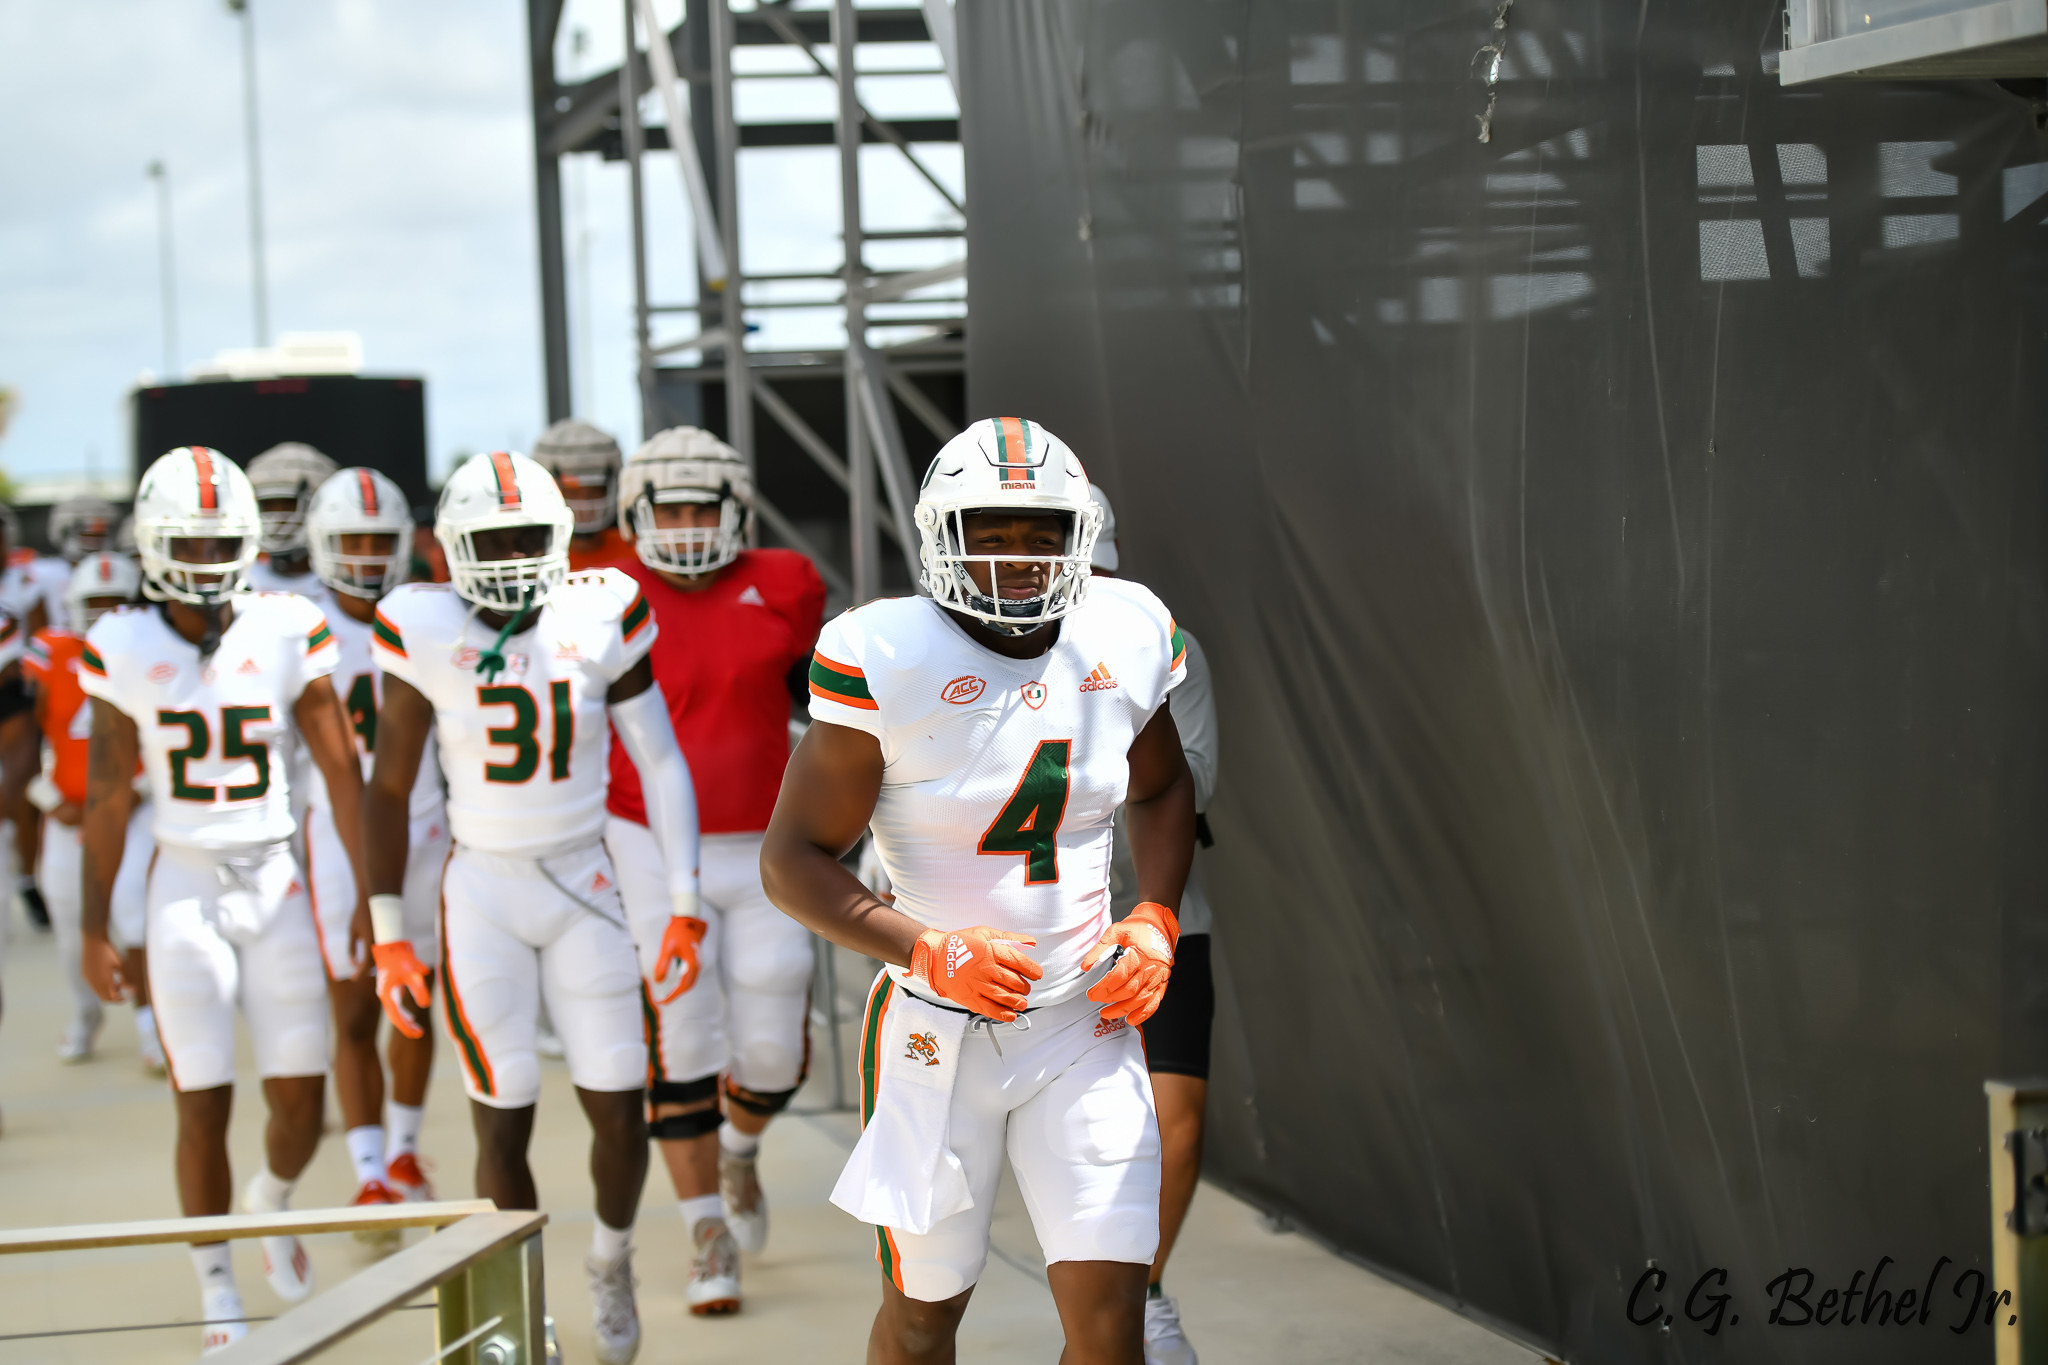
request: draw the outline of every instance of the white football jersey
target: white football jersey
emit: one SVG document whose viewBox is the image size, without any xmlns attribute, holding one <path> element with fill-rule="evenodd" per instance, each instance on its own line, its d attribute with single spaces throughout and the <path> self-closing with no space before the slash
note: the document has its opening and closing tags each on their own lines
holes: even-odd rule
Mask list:
<svg viewBox="0 0 2048 1365">
<path fill-rule="evenodd" d="M 637 583 L 616 568 L 571 575 L 538 612 L 534 624 L 504 643 L 505 669 L 488 682 L 478 671 L 479 658 L 499 634 L 474 618 L 471 606 L 446 584 L 405 584 L 381 600 L 373 630 L 374 654 L 379 668 L 417 688 L 434 706 L 450 828 L 458 844 L 500 855 L 537 858 L 597 842 L 604 826 L 610 738 L 606 691 L 647 653 L 657 629 Z"/>
<path fill-rule="evenodd" d="M 202 663 L 197 647 L 175 632 L 155 605 L 118 607 L 95 622 L 82 653 L 80 681 L 86 694 L 109 702 L 135 722 L 152 799 L 152 830 L 157 842 L 205 850 L 240 849 L 280 842 L 294 834 L 288 755 L 296 734 L 291 711 L 308 683 L 333 671 L 339 655 L 322 610 L 304 598 L 285 594 L 243 594 L 234 598 L 234 616 L 212 656 Z"/>
<path fill-rule="evenodd" d="M 60 558 L 40 556 L 8 564 L 0 574 L 0 608 L 25 624 L 37 602 L 43 605 L 50 626 L 61 629 L 67 627 L 68 615 L 65 600 L 65 589 L 69 581 L 71 567 Z"/>
<path fill-rule="evenodd" d="M 357 621 L 332 601 L 331 593 L 321 603 L 340 652 L 332 682 L 350 719 L 365 780 L 373 769 L 378 706 L 381 698 L 381 672 L 372 656 L 373 625 Z M 440 821 L 444 798 L 434 732 L 430 729 L 409 802 L 409 819 Z M 309 796 L 312 805 L 324 809 L 328 804 L 324 785 L 315 780 Z"/>
<path fill-rule="evenodd" d="M 823 628 L 809 674 L 813 719 L 863 730 L 878 738 L 886 765 L 873 821 L 876 849 L 896 893 L 895 907 L 930 927 L 952 929 L 982 924 L 1035 936 L 1030 954 L 1045 971 L 1031 991 L 1033 1005 L 1056 1003 L 1074 990 L 1081 978 L 1080 961 L 1111 923 L 1109 877 L 1113 816 L 1127 792 L 1129 747 L 1185 674 L 1181 636 L 1159 598 L 1135 582 L 1098 578 L 1082 605 L 1060 619 L 1058 642 L 1037 659 L 1010 659 L 976 644 L 940 606 L 925 598 L 887 598 L 847 612 Z"/>
<path fill-rule="evenodd" d="M 294 593 L 315 601 L 323 600 L 328 590 L 310 568 L 298 574 L 287 576 L 277 572 L 267 557 L 262 557 L 249 567 L 247 582 L 251 591 Z"/>
</svg>

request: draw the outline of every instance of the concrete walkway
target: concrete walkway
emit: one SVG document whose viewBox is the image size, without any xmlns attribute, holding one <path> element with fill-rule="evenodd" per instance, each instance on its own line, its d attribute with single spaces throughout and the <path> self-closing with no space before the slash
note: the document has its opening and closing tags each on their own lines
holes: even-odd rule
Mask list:
<svg viewBox="0 0 2048 1365">
<path fill-rule="evenodd" d="M 681 1297 L 689 1253 L 665 1172 L 653 1161 L 637 1236 L 645 1362 L 859 1362 L 878 1295 L 872 1232 L 826 1202 L 858 1127 L 854 1115 L 834 1111 L 824 1028 L 817 1028 L 813 1079 L 765 1143 L 762 1173 L 774 1216 L 768 1251 L 745 1262 L 745 1312 L 723 1320 L 691 1319 Z M 171 1171 L 172 1112 L 165 1084 L 141 1071 L 128 1010 L 111 1010 L 96 1060 L 66 1068 L 53 1055 L 68 1005 L 52 940 L 14 919 L 7 956 L 0 1046 L 0 1226 L 27 1227 L 177 1216 Z M 1345 1262 L 1297 1236 L 1269 1234 L 1249 1207 L 1206 1185 L 1199 1195 L 1168 1281 L 1205 1363 L 1378 1361 L 1390 1365 L 1527 1365 L 1540 1358 L 1433 1303 Z M 194 1320 L 198 1298 L 183 1250 L 158 1247 L 0 1258 L 0 1363 L 192 1360 L 196 1328 L 21 1340 L 19 1334 Z M 591 1361 L 583 1261 L 591 1221 L 586 1132 L 564 1067 L 548 1065 L 533 1157 L 544 1207 L 550 1212 L 546 1264 L 550 1302 L 570 1365 Z M 995 1221 L 995 1251 L 963 1326 L 960 1359 L 1004 1365 L 1056 1361 L 1062 1344 L 1037 1245 L 1014 1188 L 1006 1182 Z M 423 1142 L 445 1196 L 467 1196 L 474 1149 L 457 1069 L 443 1037 Z M 336 1361 L 416 1362 L 432 1353 L 429 1313 L 397 1312 L 329 1354 Z M 299 1208 L 346 1201 L 353 1188 L 339 1135 L 331 1130 L 293 1200 Z M 259 1158 L 263 1105 L 253 1085 L 239 1093 L 232 1142 L 238 1188 Z M 370 1262 L 367 1250 L 345 1236 L 309 1242 L 320 1286 L 333 1286 Z M 241 1243 L 235 1262 L 250 1313 L 279 1313 L 253 1244 Z M 850 1063 L 865 966 L 841 954 L 842 1044 Z"/>
</svg>

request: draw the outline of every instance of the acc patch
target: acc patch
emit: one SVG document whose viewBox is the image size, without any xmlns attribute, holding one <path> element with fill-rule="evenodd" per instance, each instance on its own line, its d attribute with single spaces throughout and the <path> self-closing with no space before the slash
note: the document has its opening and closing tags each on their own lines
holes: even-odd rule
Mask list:
<svg viewBox="0 0 2048 1365">
<path fill-rule="evenodd" d="M 982 695 L 986 685 L 985 680 L 974 675 L 963 675 L 948 682 L 941 690 L 941 700 L 948 703 L 962 705 L 971 703 Z"/>
</svg>

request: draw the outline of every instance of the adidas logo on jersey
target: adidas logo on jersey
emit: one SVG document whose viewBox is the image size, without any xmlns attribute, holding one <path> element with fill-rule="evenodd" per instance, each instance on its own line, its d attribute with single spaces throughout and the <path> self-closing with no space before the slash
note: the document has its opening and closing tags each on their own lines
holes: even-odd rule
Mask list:
<svg viewBox="0 0 2048 1365">
<path fill-rule="evenodd" d="M 1120 685 L 1110 674 L 1106 664 L 1098 663 L 1087 679 L 1080 684 L 1079 691 L 1086 692 L 1113 689 Z"/>
<path fill-rule="evenodd" d="M 235 672 L 243 675 L 260 674 L 262 670 L 253 659 L 244 659 Z"/>
<path fill-rule="evenodd" d="M 1126 1020 L 1120 1017 L 1112 1020 L 1102 1020 L 1097 1023 L 1092 1034 L 1097 1038 L 1105 1037 L 1121 1031 L 1126 1027 Z"/>
<path fill-rule="evenodd" d="M 601 870 L 594 877 L 590 887 L 591 892 L 596 893 L 612 889 L 613 883 Z"/>
<path fill-rule="evenodd" d="M 738 595 L 736 600 L 740 603 L 767 607 L 766 601 L 756 585 L 750 584 Z"/>
</svg>

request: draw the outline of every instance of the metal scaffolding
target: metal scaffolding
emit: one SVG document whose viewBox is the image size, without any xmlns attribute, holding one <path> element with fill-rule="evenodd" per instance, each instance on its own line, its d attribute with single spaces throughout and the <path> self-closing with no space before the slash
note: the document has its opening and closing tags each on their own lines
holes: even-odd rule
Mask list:
<svg viewBox="0 0 2048 1365">
<path fill-rule="evenodd" d="M 959 430 L 964 386 L 965 300 L 910 299 L 915 294 L 965 278 L 965 257 L 927 269 L 886 271 L 868 265 L 868 243 L 880 240 L 964 240 L 964 206 L 918 151 L 921 145 L 959 141 L 958 117 L 882 120 L 861 98 L 861 79 L 944 74 L 958 92 L 951 0 L 923 0 L 921 8 L 857 8 L 852 0 L 833 0 L 829 9 L 799 9 L 788 0 L 735 10 L 728 0 L 686 0 L 682 24 L 662 32 L 650 0 L 622 0 L 629 54 L 619 69 L 565 84 L 556 78 L 553 52 L 564 0 L 528 0 L 548 413 L 551 421 L 572 414 L 560 157 L 590 151 L 628 162 L 639 384 L 644 435 L 684 420 L 720 432 L 756 466 L 760 520 L 773 538 L 810 554 L 838 598 L 858 604 L 903 581 L 883 554 L 887 540 L 912 584 L 917 580 L 913 458 Z M 736 183 L 743 150 L 798 146 L 837 147 L 845 252 L 837 272 L 789 270 L 744 260 Z M 696 303 L 655 302 L 649 296 L 643 157 L 673 154 L 693 216 L 699 289 Z M 960 221 L 926 229 L 869 231 L 861 213 L 861 148 L 885 143 L 933 189 Z M 735 109 L 738 82 L 788 78 L 830 80 L 838 97 L 833 121 L 740 124 Z M 844 347 L 787 353 L 748 349 L 749 316 L 766 310 L 824 307 L 844 315 Z M 928 43 L 937 47 L 942 65 L 927 72 L 865 63 L 876 44 Z M 778 45 L 804 53 L 806 70 L 776 72 L 735 70 L 735 48 Z M 838 286 L 835 296 L 795 301 L 776 293 L 800 282 Z M 843 535 L 819 524 L 820 497 L 845 503 Z M 642 124 L 641 100 L 656 92 L 666 122 Z M 843 401 L 823 411 L 817 401 L 822 381 L 843 389 Z M 686 334 L 657 340 L 657 320 L 684 319 Z M 785 514 L 785 496 L 807 506 L 808 515 Z M 689 353 L 695 364 L 665 364 Z"/>
</svg>

